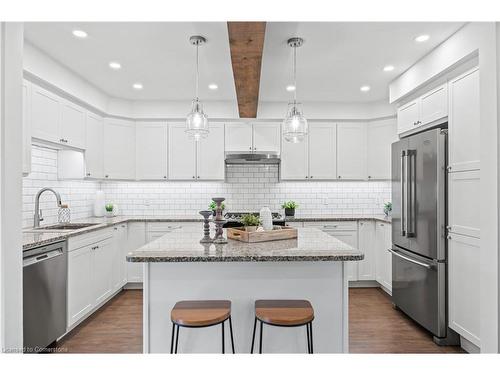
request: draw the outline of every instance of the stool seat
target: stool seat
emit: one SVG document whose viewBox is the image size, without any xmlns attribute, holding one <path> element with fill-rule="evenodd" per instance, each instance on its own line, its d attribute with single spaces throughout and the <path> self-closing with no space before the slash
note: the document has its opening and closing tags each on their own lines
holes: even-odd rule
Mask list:
<svg viewBox="0 0 500 375">
<path fill-rule="evenodd" d="M 314 311 L 310 302 L 306 300 L 257 300 L 255 303 L 255 316 L 260 321 L 271 325 L 286 326 L 295 326 L 304 325 L 311 322 L 314 318 Z"/>
<path fill-rule="evenodd" d="M 171 321 L 178 325 L 188 327 L 204 327 L 222 323 L 230 317 L 231 313 L 231 302 L 227 300 L 193 300 L 191 301 L 180 301 L 176 303 L 171 312 Z"/>
</svg>

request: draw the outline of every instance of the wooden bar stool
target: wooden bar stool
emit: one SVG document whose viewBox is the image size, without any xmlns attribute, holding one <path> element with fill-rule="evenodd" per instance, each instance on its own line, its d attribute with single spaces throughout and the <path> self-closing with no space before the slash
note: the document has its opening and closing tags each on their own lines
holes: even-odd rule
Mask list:
<svg viewBox="0 0 500 375">
<path fill-rule="evenodd" d="M 171 312 L 172 329 L 171 346 L 170 354 L 174 353 L 174 336 L 175 332 L 175 353 L 177 353 L 179 333 L 180 327 L 195 328 L 200 328 L 209 327 L 214 325 L 221 324 L 222 328 L 222 353 L 225 354 L 225 343 L 224 324 L 226 320 L 229 320 L 230 335 L 231 337 L 232 352 L 235 353 L 231 317 L 231 302 L 226 300 L 194 300 L 190 301 L 180 301 L 176 303 Z"/>
<path fill-rule="evenodd" d="M 310 302 L 306 300 L 257 300 L 255 303 L 255 316 L 252 341 L 251 349 L 251 353 L 253 353 L 257 321 L 260 321 L 260 330 L 259 353 L 262 353 L 262 346 L 263 324 L 284 327 L 291 327 L 306 326 L 307 340 L 307 346 L 309 355 L 313 353 L 313 341 L 312 322 L 314 319 L 314 311 Z"/>
</svg>

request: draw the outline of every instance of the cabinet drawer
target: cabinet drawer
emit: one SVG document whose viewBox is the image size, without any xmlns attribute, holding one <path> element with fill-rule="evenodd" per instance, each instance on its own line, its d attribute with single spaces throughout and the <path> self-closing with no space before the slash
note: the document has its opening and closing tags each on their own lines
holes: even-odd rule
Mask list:
<svg viewBox="0 0 500 375">
<path fill-rule="evenodd" d="M 357 221 L 336 221 L 314 222 L 305 222 L 304 225 L 306 227 L 316 227 L 323 230 L 328 231 L 344 231 L 344 230 L 348 231 L 357 230 Z"/>
<path fill-rule="evenodd" d="M 182 227 L 186 224 L 190 224 L 191 223 L 170 222 L 149 222 L 151 223 L 147 223 L 147 229 L 146 227 L 147 232 L 168 232 Z"/>
<path fill-rule="evenodd" d="M 98 230 L 87 233 L 73 237 L 68 238 L 68 251 L 72 251 L 82 247 L 87 246 L 94 243 L 105 240 L 113 236 L 113 228 L 105 228 L 107 229 Z"/>
</svg>

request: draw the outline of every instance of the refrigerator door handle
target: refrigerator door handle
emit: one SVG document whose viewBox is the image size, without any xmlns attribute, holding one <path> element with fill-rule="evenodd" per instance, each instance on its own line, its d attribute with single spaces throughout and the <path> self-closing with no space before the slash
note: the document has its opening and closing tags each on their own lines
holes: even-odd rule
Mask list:
<svg viewBox="0 0 500 375">
<path fill-rule="evenodd" d="M 400 196 L 401 218 L 401 225 L 400 229 L 401 233 L 401 236 L 406 236 L 405 224 L 406 218 L 406 212 L 405 214 L 406 209 L 405 204 L 405 174 L 404 176 L 405 170 L 405 159 L 406 151 L 402 149 L 401 153 L 400 162 L 400 189 L 401 187 Z"/>
<path fill-rule="evenodd" d="M 420 262 L 409 257 L 405 256 L 398 252 L 392 249 L 388 249 L 388 251 L 394 255 L 403 259 L 414 264 L 421 266 L 428 269 L 432 269 L 433 267 L 434 266 L 421 262 Z"/>
<path fill-rule="evenodd" d="M 416 218 L 415 217 L 415 206 L 414 202 L 415 190 L 415 179 L 413 175 L 412 161 L 412 157 L 415 157 L 416 150 L 406 150 L 406 210 L 405 214 L 406 224 L 405 223 L 407 237 L 414 237 L 415 233 L 413 229 Z"/>
</svg>

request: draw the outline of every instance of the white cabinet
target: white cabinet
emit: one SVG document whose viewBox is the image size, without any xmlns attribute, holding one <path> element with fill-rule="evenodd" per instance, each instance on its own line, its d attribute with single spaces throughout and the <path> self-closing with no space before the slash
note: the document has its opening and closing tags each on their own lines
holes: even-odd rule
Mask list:
<svg viewBox="0 0 500 375">
<path fill-rule="evenodd" d="M 253 126 L 253 151 L 260 151 L 273 152 L 280 153 L 281 135 L 281 128 L 279 123 L 254 123 Z"/>
<path fill-rule="evenodd" d="M 128 235 L 127 226 L 126 222 L 121 224 L 117 225 L 113 228 L 113 263 L 112 286 L 112 290 L 115 291 L 119 289 L 126 284 L 127 280 L 126 260 L 127 248 L 127 241 Z"/>
<path fill-rule="evenodd" d="M 188 138 L 185 132 L 185 124 L 169 124 L 168 169 L 168 178 L 172 180 L 224 180 L 224 124 L 211 124 L 208 137 L 197 142 Z"/>
<path fill-rule="evenodd" d="M 146 223 L 142 222 L 133 222 L 128 224 L 128 230 L 126 252 L 129 252 L 137 249 L 145 245 L 146 241 Z M 139 282 L 143 282 L 143 264 L 134 262 L 126 262 L 127 270 L 127 282 L 135 283 Z"/>
<path fill-rule="evenodd" d="M 59 100 L 61 104 L 60 108 L 61 112 L 60 131 L 61 142 L 67 145 L 82 149 L 85 149 L 86 143 L 86 110 L 83 108 L 64 99 Z"/>
<path fill-rule="evenodd" d="M 104 126 L 104 149 L 103 153 L 104 161 L 104 177 L 107 179 L 135 179 L 135 125 L 133 121 L 114 119 L 106 119 Z"/>
<path fill-rule="evenodd" d="M 140 180 L 158 180 L 167 178 L 167 124 L 164 122 L 136 122 L 136 178 Z"/>
<path fill-rule="evenodd" d="M 376 253 L 374 245 L 375 241 L 375 224 L 373 220 L 358 221 L 358 244 L 359 248 L 364 254 L 364 259 L 358 262 L 358 280 L 376 280 Z"/>
<path fill-rule="evenodd" d="M 206 180 L 224 180 L 225 176 L 225 164 L 224 141 L 224 124 L 216 124 L 212 123 L 210 126 L 210 132 L 207 138 L 200 140 L 197 144 L 197 156 L 196 175 L 197 179 Z"/>
<path fill-rule="evenodd" d="M 351 123 L 341 123 L 337 124 L 337 174 L 339 179 L 366 179 L 366 172 L 366 123 L 362 122 L 353 122 Z"/>
<path fill-rule="evenodd" d="M 449 327 L 480 348 L 480 256 L 480 240 L 476 238 L 454 234 L 450 234 L 448 238 L 448 253 L 449 305 Z"/>
<path fill-rule="evenodd" d="M 253 149 L 253 129 L 252 124 L 246 123 L 230 123 L 226 125 L 225 140 L 226 147 L 226 151 L 233 152 L 251 152 Z"/>
<path fill-rule="evenodd" d="M 391 144 L 397 140 L 397 126 L 396 119 L 386 119 L 369 122 L 367 126 L 367 169 L 368 179 L 381 179 L 389 180 L 391 177 Z"/>
<path fill-rule="evenodd" d="M 448 195 L 449 199 L 448 208 L 448 220 L 449 232 L 480 238 L 480 208 L 478 201 L 480 194 L 480 171 L 475 171 L 469 171 L 448 173 Z"/>
<path fill-rule="evenodd" d="M 386 289 L 387 291 L 392 292 L 392 256 L 388 249 L 391 248 L 392 243 L 391 236 L 391 224 L 388 223 L 376 222 L 375 235 L 375 239 L 374 243 L 376 255 L 376 281 Z"/>
<path fill-rule="evenodd" d="M 23 80 L 22 90 L 23 110 L 23 145 L 22 170 L 23 176 L 27 176 L 31 171 L 31 105 L 31 85 L 27 80 Z"/>
<path fill-rule="evenodd" d="M 459 171 L 480 169 L 480 114 L 479 91 L 479 70 L 476 68 L 449 81 L 449 156 L 448 160 L 449 170 L 453 172 Z"/>
<path fill-rule="evenodd" d="M 86 178 L 93 178 L 100 179 L 104 177 L 103 153 L 104 149 L 104 143 L 103 139 L 104 135 L 103 124 L 103 118 L 97 115 L 89 112 L 87 113 L 86 128 L 86 139 L 85 162 L 86 173 L 85 174 Z"/>
<path fill-rule="evenodd" d="M 31 98 L 31 109 L 32 131 L 32 137 L 56 143 L 61 143 L 61 138 L 59 135 L 61 117 L 60 106 L 60 98 L 56 95 L 32 83 Z"/>
<path fill-rule="evenodd" d="M 308 160 L 308 143 L 306 138 L 304 141 L 297 143 L 293 143 L 285 141 L 282 142 L 281 162 L 280 171 L 282 180 L 299 180 L 308 179 L 309 175 Z"/>
<path fill-rule="evenodd" d="M 92 260 L 93 250 L 90 248 L 94 245 L 90 245 L 68 252 L 68 264 L 67 297 L 68 295 L 67 308 L 68 320 L 67 325 L 71 326 L 92 310 L 93 304 L 92 277 Z"/>
<path fill-rule="evenodd" d="M 398 119 L 397 124 L 398 134 L 404 133 L 413 130 L 417 129 L 423 126 L 445 118 L 448 114 L 448 87 L 446 83 L 427 92 L 416 99 L 404 104 L 397 109 L 397 115 Z"/>
<path fill-rule="evenodd" d="M 320 180 L 324 179 L 328 180 L 336 178 L 337 155 L 336 154 L 336 124 L 320 124 L 316 123 L 309 126 L 309 134 L 308 138 L 309 146 L 309 150 L 308 154 L 309 158 L 309 179 Z"/>
<path fill-rule="evenodd" d="M 109 238 L 92 246 L 91 248 L 93 252 L 92 267 L 92 286 L 94 295 L 93 300 L 95 306 L 99 305 L 107 299 L 111 295 L 113 290 L 112 279 L 114 264 L 114 247 L 112 238 Z"/>
</svg>

